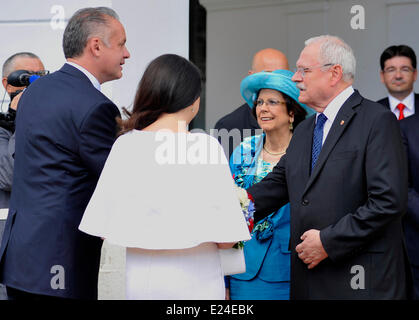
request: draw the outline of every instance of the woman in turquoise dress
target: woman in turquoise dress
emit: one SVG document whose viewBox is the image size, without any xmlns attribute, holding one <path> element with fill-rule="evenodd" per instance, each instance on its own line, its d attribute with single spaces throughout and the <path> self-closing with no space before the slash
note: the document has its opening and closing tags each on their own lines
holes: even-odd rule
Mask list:
<svg viewBox="0 0 419 320">
<path fill-rule="evenodd" d="M 291 139 L 294 128 L 310 114 L 315 113 L 303 104 L 298 103 L 299 90 L 291 79 L 293 73 L 287 70 L 277 70 L 273 72 L 262 72 L 250 75 L 241 82 L 241 93 L 247 102 L 263 131 L 262 135 L 248 137 L 234 150 L 230 159 L 230 168 L 236 184 L 240 187 L 246 189 L 262 180 L 273 168 L 285 153 Z M 247 272 L 230 276 L 226 279 L 229 284 L 228 294 L 231 300 L 289 300 L 290 270 L 290 253 L 289 248 L 290 226 L 290 212 L 289 203 L 254 225 L 252 233 L 252 239 L 244 243 L 244 252 Z"/>
</svg>

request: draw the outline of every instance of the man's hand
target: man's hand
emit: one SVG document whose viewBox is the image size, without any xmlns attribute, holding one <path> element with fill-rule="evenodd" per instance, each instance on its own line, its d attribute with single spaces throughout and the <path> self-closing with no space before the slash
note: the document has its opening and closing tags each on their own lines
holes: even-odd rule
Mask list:
<svg viewBox="0 0 419 320">
<path fill-rule="evenodd" d="M 21 92 L 15 96 L 11 102 L 10 107 L 11 108 L 15 110 L 17 110 L 18 103 L 23 93 L 23 91 Z"/>
<path fill-rule="evenodd" d="M 320 231 L 318 230 L 312 229 L 305 232 L 300 238 L 303 242 L 296 246 L 296 252 L 298 253 L 298 257 L 305 263 L 308 264 L 308 269 L 311 269 L 318 265 L 321 261 L 328 257 L 328 255 L 324 249 L 320 237 Z"/>
</svg>

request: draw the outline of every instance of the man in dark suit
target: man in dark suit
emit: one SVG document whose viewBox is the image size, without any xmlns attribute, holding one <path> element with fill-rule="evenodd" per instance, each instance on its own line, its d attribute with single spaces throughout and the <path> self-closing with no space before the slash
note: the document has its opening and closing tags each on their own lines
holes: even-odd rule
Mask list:
<svg viewBox="0 0 419 320">
<path fill-rule="evenodd" d="M 407 194 L 407 164 L 397 121 L 392 113 L 376 103 L 363 98 L 352 86 L 355 70 L 355 58 L 350 47 L 337 37 L 319 36 L 308 40 L 297 62 L 297 71 L 293 77 L 300 91 L 299 101 L 313 108 L 318 113 L 299 124 L 293 136 L 286 154 L 265 179 L 247 190 L 255 202 L 255 222 L 289 201 L 291 206 L 291 299 L 403 299 L 407 297 L 407 279 L 406 252 L 404 246 L 401 219 L 406 210 Z"/>
<path fill-rule="evenodd" d="M 226 154 L 229 158 L 234 150 L 246 137 L 255 135 L 261 130 L 255 118 L 251 112 L 251 108 L 245 103 L 232 112 L 219 119 L 215 125 L 218 134 L 217 138 L 222 145 Z M 282 69 L 289 70 L 288 61 L 285 55 L 281 51 L 271 48 L 267 48 L 257 52 L 253 57 L 252 66 L 247 75 L 263 71 L 271 72 L 278 69 Z"/>
<path fill-rule="evenodd" d="M 79 232 L 78 226 L 116 136 L 116 119 L 120 114 L 118 108 L 100 92 L 100 84 L 122 77 L 122 64 L 130 56 L 125 46 L 126 39 L 125 31 L 116 14 L 112 9 L 102 7 L 81 9 L 72 16 L 64 32 L 63 41 L 64 52 L 67 62 L 60 70 L 37 80 L 29 86 L 20 99 L 16 122 L 15 164 L 10 208 L 0 251 L 0 281 L 6 285 L 9 299 L 41 299 L 51 297 L 89 299 L 97 299 L 97 284 L 102 240 Z"/>
<path fill-rule="evenodd" d="M 415 114 L 416 107 L 419 106 L 419 94 L 415 94 L 413 90 L 414 84 L 417 78 L 416 57 L 415 53 L 409 46 L 403 45 L 395 45 L 387 48 L 382 54 L 380 58 L 380 63 L 381 69 L 380 76 L 381 80 L 385 85 L 388 91 L 388 97 L 377 101 L 391 110 L 399 120 L 400 120 Z"/>
<path fill-rule="evenodd" d="M 407 249 L 413 276 L 414 289 L 415 293 L 415 299 L 419 299 L 419 143 L 419 113 L 400 121 L 400 126 L 403 140 L 408 156 L 408 176 L 409 180 L 408 199 L 407 213 L 403 222 Z"/>
</svg>

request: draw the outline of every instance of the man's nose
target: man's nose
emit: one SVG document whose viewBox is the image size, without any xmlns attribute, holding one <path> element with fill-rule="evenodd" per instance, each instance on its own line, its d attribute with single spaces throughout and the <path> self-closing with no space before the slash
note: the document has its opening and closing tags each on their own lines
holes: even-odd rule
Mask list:
<svg viewBox="0 0 419 320">
<path fill-rule="evenodd" d="M 125 46 L 125 51 L 124 58 L 126 59 L 130 58 L 130 54 L 127 48 Z"/>
<path fill-rule="evenodd" d="M 295 72 L 291 79 L 294 82 L 298 82 L 302 81 L 302 78 L 299 72 L 297 72 L 299 71 Z"/>
</svg>

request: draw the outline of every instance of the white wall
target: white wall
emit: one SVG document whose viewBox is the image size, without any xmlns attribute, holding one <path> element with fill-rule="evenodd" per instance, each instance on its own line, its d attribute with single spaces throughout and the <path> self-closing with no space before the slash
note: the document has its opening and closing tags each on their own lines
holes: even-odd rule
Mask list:
<svg viewBox="0 0 419 320">
<path fill-rule="evenodd" d="M 390 45 L 399 44 L 406 44 L 412 47 L 419 57 L 419 43 L 417 35 L 419 28 L 419 1 L 408 0 L 258 0 L 199 0 L 207 10 L 207 57 L 206 126 L 212 128 L 217 120 L 243 103 L 239 88 L 241 80 L 246 76 L 254 53 L 263 48 L 272 47 L 283 51 L 288 57 L 291 68 L 295 67 L 295 63 L 304 45 L 304 41 L 310 37 L 322 34 L 330 34 L 339 36 L 353 48 L 357 61 L 357 73 L 354 85 L 365 97 L 376 100 L 386 95 L 386 91 L 379 78 L 379 58 L 383 50 Z M 355 5 L 362 5 L 365 10 L 365 29 L 351 29 L 351 8 Z"/>
<path fill-rule="evenodd" d="M 105 6 L 112 7 L 118 14 L 122 23 L 125 27 L 127 36 L 127 47 L 132 57 L 126 61 L 123 72 L 123 78 L 102 85 L 102 91 L 114 101 L 119 107 L 124 106 L 129 107 L 132 103 L 138 83 L 148 63 L 157 56 L 164 53 L 175 53 L 188 58 L 189 10 L 189 0 L 183 0 L 72 0 L 40 0 L 36 1 L 20 0 L 7 1 L 1 0 L 0 19 L 0 38 L 2 42 L 0 49 L 0 60 L 1 66 L 8 57 L 17 52 L 24 51 L 31 51 L 39 56 L 48 70 L 54 71 L 60 68 L 65 61 L 62 49 L 62 36 L 66 23 L 73 13 L 80 8 L 87 7 Z M 125 249 L 110 245 L 105 241 L 102 251 L 101 268 L 99 279 L 99 299 L 125 299 L 125 271 Z M 6 100 L 2 108 L 4 112 L 8 109 L 8 98 L 6 94 Z M 3 97 L 5 91 L 1 85 L 0 94 L 0 102 Z"/>
<path fill-rule="evenodd" d="M 147 64 L 158 55 L 165 53 L 175 53 L 188 58 L 189 11 L 189 0 L 183 0 L 61 0 L 48 0 L 28 1 L 21 0 L 7 1 L 1 0 L 0 19 L 0 38 L 2 42 L 0 49 L 0 65 L 12 54 L 21 51 L 30 51 L 40 56 L 46 68 L 52 72 L 60 68 L 65 61 L 62 49 L 62 35 L 68 20 L 75 11 L 84 7 L 107 6 L 113 8 L 118 14 L 126 30 L 127 38 L 127 47 L 132 57 L 125 62 L 122 79 L 109 82 L 102 85 L 102 91 L 114 101 L 119 107 L 132 105 L 136 88 Z M 0 102 L 3 97 L 5 91 L 1 85 L 0 92 Z M 3 103 L 3 111 L 7 111 L 7 105 Z"/>
</svg>

